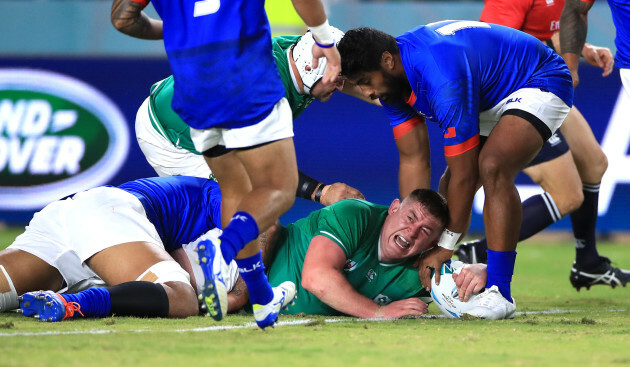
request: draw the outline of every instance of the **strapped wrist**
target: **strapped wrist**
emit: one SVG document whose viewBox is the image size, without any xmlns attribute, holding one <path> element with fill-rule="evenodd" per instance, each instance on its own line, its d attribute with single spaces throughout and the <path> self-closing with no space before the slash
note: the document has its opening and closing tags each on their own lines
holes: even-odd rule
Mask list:
<svg viewBox="0 0 630 367">
<path fill-rule="evenodd" d="M 438 246 L 453 251 L 461 235 L 461 233 L 459 233 L 453 232 L 448 229 L 445 228 L 441 235 L 441 236 L 438 242 Z"/>
<path fill-rule="evenodd" d="M 318 202 L 316 203 L 321 203 L 321 199 L 324 187 L 326 186 L 325 184 L 320 182 L 317 187 L 315 191 L 313 201 Z"/>
<path fill-rule="evenodd" d="M 328 19 L 326 19 L 325 22 L 317 26 L 309 27 L 309 28 L 312 33 L 314 37 L 315 43 L 320 47 L 325 48 L 329 48 L 334 46 L 335 42 L 329 24 Z"/>
</svg>

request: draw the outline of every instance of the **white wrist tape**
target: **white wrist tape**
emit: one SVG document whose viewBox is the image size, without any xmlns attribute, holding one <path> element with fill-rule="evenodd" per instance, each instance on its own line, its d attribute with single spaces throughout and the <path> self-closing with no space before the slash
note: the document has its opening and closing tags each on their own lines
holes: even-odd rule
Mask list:
<svg viewBox="0 0 630 367">
<path fill-rule="evenodd" d="M 455 246 L 457 243 L 461 235 L 461 233 L 456 233 L 451 231 L 447 229 L 444 229 L 439 240 L 438 245 L 439 246 L 448 250 L 454 250 Z"/>
<path fill-rule="evenodd" d="M 328 45 L 333 43 L 335 41 L 329 25 L 329 21 L 327 20 L 319 26 L 309 27 L 310 30 L 320 44 Z"/>
</svg>

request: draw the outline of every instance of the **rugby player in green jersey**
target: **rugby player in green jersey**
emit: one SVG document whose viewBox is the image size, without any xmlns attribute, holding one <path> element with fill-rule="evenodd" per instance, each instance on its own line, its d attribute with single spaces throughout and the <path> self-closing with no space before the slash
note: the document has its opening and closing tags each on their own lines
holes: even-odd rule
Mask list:
<svg viewBox="0 0 630 367">
<path fill-rule="evenodd" d="M 284 227 L 274 227 L 265 234 L 263 255 L 270 283 L 275 287 L 288 280 L 296 284 L 298 297 L 283 313 L 294 314 L 300 313 L 324 315 L 347 315 L 365 318 L 397 318 L 409 315 L 419 315 L 426 312 L 430 294 L 422 287 L 415 262 L 421 253 L 435 246 L 448 221 L 449 215 L 445 199 L 437 192 L 427 189 L 414 190 L 405 200 L 395 199 L 389 207 L 354 199 L 344 200 L 322 209 L 315 211 L 308 216 Z M 466 265 L 456 281 L 464 301 L 483 288 L 486 282 L 485 264 Z M 248 302 L 244 284 L 234 278 L 238 276 L 238 272 L 222 270 L 228 284 L 236 283 L 229 294 L 229 311 L 236 311 Z"/>
<path fill-rule="evenodd" d="M 150 95 L 139 108 L 136 119 L 136 135 L 139 144 L 148 161 L 160 176 L 173 176 L 180 175 L 206 178 L 210 176 L 211 172 L 202 155 L 195 150 L 190 134 L 190 128 L 171 107 L 173 92 L 174 80 L 171 76 L 152 85 Z M 333 93 L 338 90 L 377 105 L 379 101 L 372 101 L 364 97 L 357 86 L 344 83 L 343 79 L 339 78 L 333 83 L 323 83 L 322 78 L 327 63 L 321 61 L 317 68 L 312 67 L 312 49 L 314 42 L 312 35 L 308 32 L 304 35 L 274 37 L 272 40 L 274 57 L 286 92 L 285 96 L 288 101 L 295 119 L 307 108 L 314 99 L 324 102 L 328 101 Z M 346 198 L 358 198 L 363 199 L 363 195 L 357 190 L 343 183 L 324 184 L 300 172 L 296 196 L 328 205 Z M 331 26 L 336 41 L 343 37 L 343 32 Z"/>
</svg>

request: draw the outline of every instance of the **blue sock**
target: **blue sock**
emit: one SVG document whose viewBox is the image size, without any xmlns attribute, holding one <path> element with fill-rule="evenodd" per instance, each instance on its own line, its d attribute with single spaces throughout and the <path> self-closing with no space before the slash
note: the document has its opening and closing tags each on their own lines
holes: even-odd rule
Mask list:
<svg viewBox="0 0 630 367">
<path fill-rule="evenodd" d="M 511 281 L 514 270 L 515 260 L 517 252 L 515 251 L 501 252 L 488 249 L 487 254 L 488 259 L 487 266 L 488 277 L 486 287 L 489 288 L 494 285 L 498 287 L 500 292 L 508 301 L 512 302 L 511 291 Z"/>
<path fill-rule="evenodd" d="M 221 249 L 223 257 L 228 264 L 232 261 L 241 250 L 250 242 L 257 238 L 259 234 L 259 230 L 258 225 L 253 217 L 249 213 L 241 211 L 234 214 L 229 224 L 223 231 L 219 238 L 221 241 Z"/>
<path fill-rule="evenodd" d="M 97 318 L 106 317 L 110 315 L 111 305 L 111 299 L 109 291 L 105 288 L 91 288 L 75 294 L 59 294 L 68 302 L 75 302 L 79 304 L 81 313 L 86 317 Z M 74 317 L 81 316 L 77 311 Z"/>
<path fill-rule="evenodd" d="M 257 304 L 263 305 L 269 303 L 273 298 L 273 291 L 266 275 L 264 272 L 265 268 L 262 261 L 261 252 L 260 252 L 255 255 L 244 259 L 235 259 L 238 266 L 238 270 L 240 275 L 245 282 L 249 293 L 250 301 L 252 305 Z"/>
<path fill-rule="evenodd" d="M 583 269 L 591 269 L 600 263 L 600 259 L 596 245 L 596 230 L 597 214 L 599 191 L 600 184 L 593 185 L 583 184 L 583 188 L 584 200 L 581 206 L 570 215 L 575 240 L 576 254 L 576 263 Z"/>
</svg>

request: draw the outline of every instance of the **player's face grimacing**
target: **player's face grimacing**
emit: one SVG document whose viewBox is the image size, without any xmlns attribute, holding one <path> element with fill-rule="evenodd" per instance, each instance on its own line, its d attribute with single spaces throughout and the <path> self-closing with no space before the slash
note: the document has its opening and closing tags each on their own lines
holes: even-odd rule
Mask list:
<svg viewBox="0 0 630 367">
<path fill-rule="evenodd" d="M 338 90 L 341 91 L 343 88 L 345 79 L 340 76 L 334 82 L 324 83 L 323 78 L 320 78 L 316 83 L 311 90 L 311 95 L 316 99 L 322 102 L 327 102 L 331 97 L 334 92 Z"/>
<path fill-rule="evenodd" d="M 421 204 L 414 200 L 406 200 L 402 202 L 397 199 L 392 202 L 388 211 L 388 215 L 382 227 L 380 242 L 381 260 L 386 261 L 396 261 L 406 259 L 417 255 L 435 245 L 442 231 L 442 224 L 439 219 L 429 213 Z"/>
</svg>

